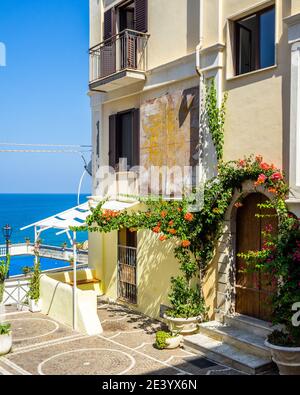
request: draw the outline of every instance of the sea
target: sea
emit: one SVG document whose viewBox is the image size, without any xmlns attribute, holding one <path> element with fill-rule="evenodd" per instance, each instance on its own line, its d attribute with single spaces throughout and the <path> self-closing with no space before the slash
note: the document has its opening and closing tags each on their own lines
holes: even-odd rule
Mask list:
<svg viewBox="0 0 300 395">
<path fill-rule="evenodd" d="M 32 243 L 34 240 L 34 228 L 27 229 L 23 231 L 19 230 L 25 226 L 44 219 L 76 206 L 77 206 L 77 194 L 0 194 L 0 245 L 5 243 L 2 231 L 3 226 L 7 224 L 12 225 L 12 230 L 11 243 L 25 243 L 25 239 L 29 238 Z M 50 229 L 42 233 L 41 238 L 43 244 L 57 246 L 61 246 L 64 242 L 68 242 L 68 237 L 64 234 L 56 237 L 57 230 Z M 77 234 L 77 239 L 81 242 L 87 240 L 87 232 L 82 232 Z M 80 204 L 87 202 L 88 195 L 80 195 Z"/>
<path fill-rule="evenodd" d="M 7 224 L 12 226 L 11 243 L 25 243 L 25 239 L 29 238 L 32 243 L 34 240 L 34 228 L 30 228 L 23 231 L 19 230 L 23 227 L 44 219 L 76 206 L 77 206 L 77 195 L 73 194 L 0 194 L 0 245 L 6 244 L 2 231 L 3 226 Z M 18 275 L 23 273 L 23 267 L 33 267 L 33 256 L 23 256 L 11 257 L 10 276 Z M 43 244 L 55 246 L 61 246 L 65 241 L 71 247 L 67 237 L 65 234 L 57 236 L 56 234 L 59 230 L 48 229 L 42 233 L 41 238 Z M 46 270 L 70 266 L 68 262 L 45 258 L 41 258 L 41 269 Z M 88 238 L 87 232 L 77 232 L 77 239 L 80 243 L 86 241 Z M 80 195 L 80 204 L 85 203 L 88 195 Z"/>
</svg>

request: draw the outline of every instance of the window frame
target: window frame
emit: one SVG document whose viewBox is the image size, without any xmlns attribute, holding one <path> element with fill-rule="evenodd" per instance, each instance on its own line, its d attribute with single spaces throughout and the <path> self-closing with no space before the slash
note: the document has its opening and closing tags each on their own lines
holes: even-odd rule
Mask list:
<svg viewBox="0 0 300 395">
<path fill-rule="evenodd" d="M 236 77 L 241 76 L 267 68 L 276 66 L 276 5 L 274 4 L 267 7 L 261 9 L 255 12 L 250 13 L 240 18 L 233 21 L 234 25 L 234 76 Z M 243 21 L 243 20 L 255 16 L 257 26 L 256 37 L 255 57 L 256 55 L 255 63 L 255 67 L 254 69 L 244 73 L 239 73 L 240 65 L 240 30 L 241 26 L 239 26 L 239 22 Z M 260 18 L 261 15 L 270 11 L 274 9 L 274 19 L 275 17 L 274 24 L 275 29 L 274 40 L 274 62 L 272 65 L 265 67 L 261 67 L 260 46 L 261 27 Z"/>
</svg>

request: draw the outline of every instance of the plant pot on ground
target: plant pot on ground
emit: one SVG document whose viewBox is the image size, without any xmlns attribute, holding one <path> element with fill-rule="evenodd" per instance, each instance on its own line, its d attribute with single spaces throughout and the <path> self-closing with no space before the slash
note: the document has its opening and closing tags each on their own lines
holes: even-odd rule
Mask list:
<svg viewBox="0 0 300 395">
<path fill-rule="evenodd" d="M 6 323 L 0 323 L 0 356 L 2 356 L 9 353 L 12 347 L 12 339 L 11 328 L 10 324 Z"/>
<path fill-rule="evenodd" d="M 169 329 L 172 334 L 177 333 L 184 335 L 189 335 L 198 331 L 200 322 L 203 321 L 206 315 L 207 311 L 199 286 L 192 287 L 187 279 L 182 277 L 171 278 L 172 287 L 169 297 L 172 307 L 163 315 L 168 324 Z"/>
<path fill-rule="evenodd" d="M 173 336 L 170 332 L 160 331 L 156 333 L 156 339 L 155 346 L 156 348 L 161 350 L 166 349 L 175 349 L 183 345 L 183 336 L 178 334 L 174 335 Z"/>
<path fill-rule="evenodd" d="M 39 256 L 36 256 L 35 259 L 34 267 L 32 275 L 30 281 L 29 290 L 27 294 L 29 306 L 30 311 L 33 313 L 40 312 L 41 310 L 40 289 L 40 276 L 41 272 L 40 267 L 40 260 Z"/>
</svg>

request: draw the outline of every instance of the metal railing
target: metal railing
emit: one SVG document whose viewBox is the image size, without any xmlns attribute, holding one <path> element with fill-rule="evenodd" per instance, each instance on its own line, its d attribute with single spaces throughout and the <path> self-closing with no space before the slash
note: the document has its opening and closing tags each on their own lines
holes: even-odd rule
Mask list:
<svg viewBox="0 0 300 395">
<path fill-rule="evenodd" d="M 118 298 L 133 304 L 137 304 L 137 250 L 136 248 L 119 245 L 118 248 Z"/>
<path fill-rule="evenodd" d="M 148 56 L 147 51 L 147 46 L 149 35 L 132 30 L 127 29 L 91 48 L 89 52 L 90 56 L 90 83 L 118 72 L 127 69 L 143 71 L 147 71 L 147 60 Z"/>
</svg>

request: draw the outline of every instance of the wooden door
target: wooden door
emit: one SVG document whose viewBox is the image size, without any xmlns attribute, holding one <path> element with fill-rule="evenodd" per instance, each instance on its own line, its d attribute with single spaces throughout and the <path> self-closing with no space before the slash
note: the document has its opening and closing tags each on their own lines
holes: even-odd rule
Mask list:
<svg viewBox="0 0 300 395">
<path fill-rule="evenodd" d="M 244 260 L 236 256 L 236 312 L 242 314 L 269 321 L 272 313 L 270 301 L 270 298 L 276 289 L 271 276 L 267 274 L 251 273 L 240 273 L 245 267 Z M 276 233 L 278 224 L 275 210 L 257 208 L 259 204 L 269 201 L 263 194 L 250 194 L 243 202 L 243 206 L 237 210 L 237 245 L 236 252 L 238 253 L 261 249 L 263 245 L 263 240 L 262 231 L 270 224 Z M 261 218 L 257 218 L 254 214 L 267 214 L 269 217 Z"/>
</svg>

